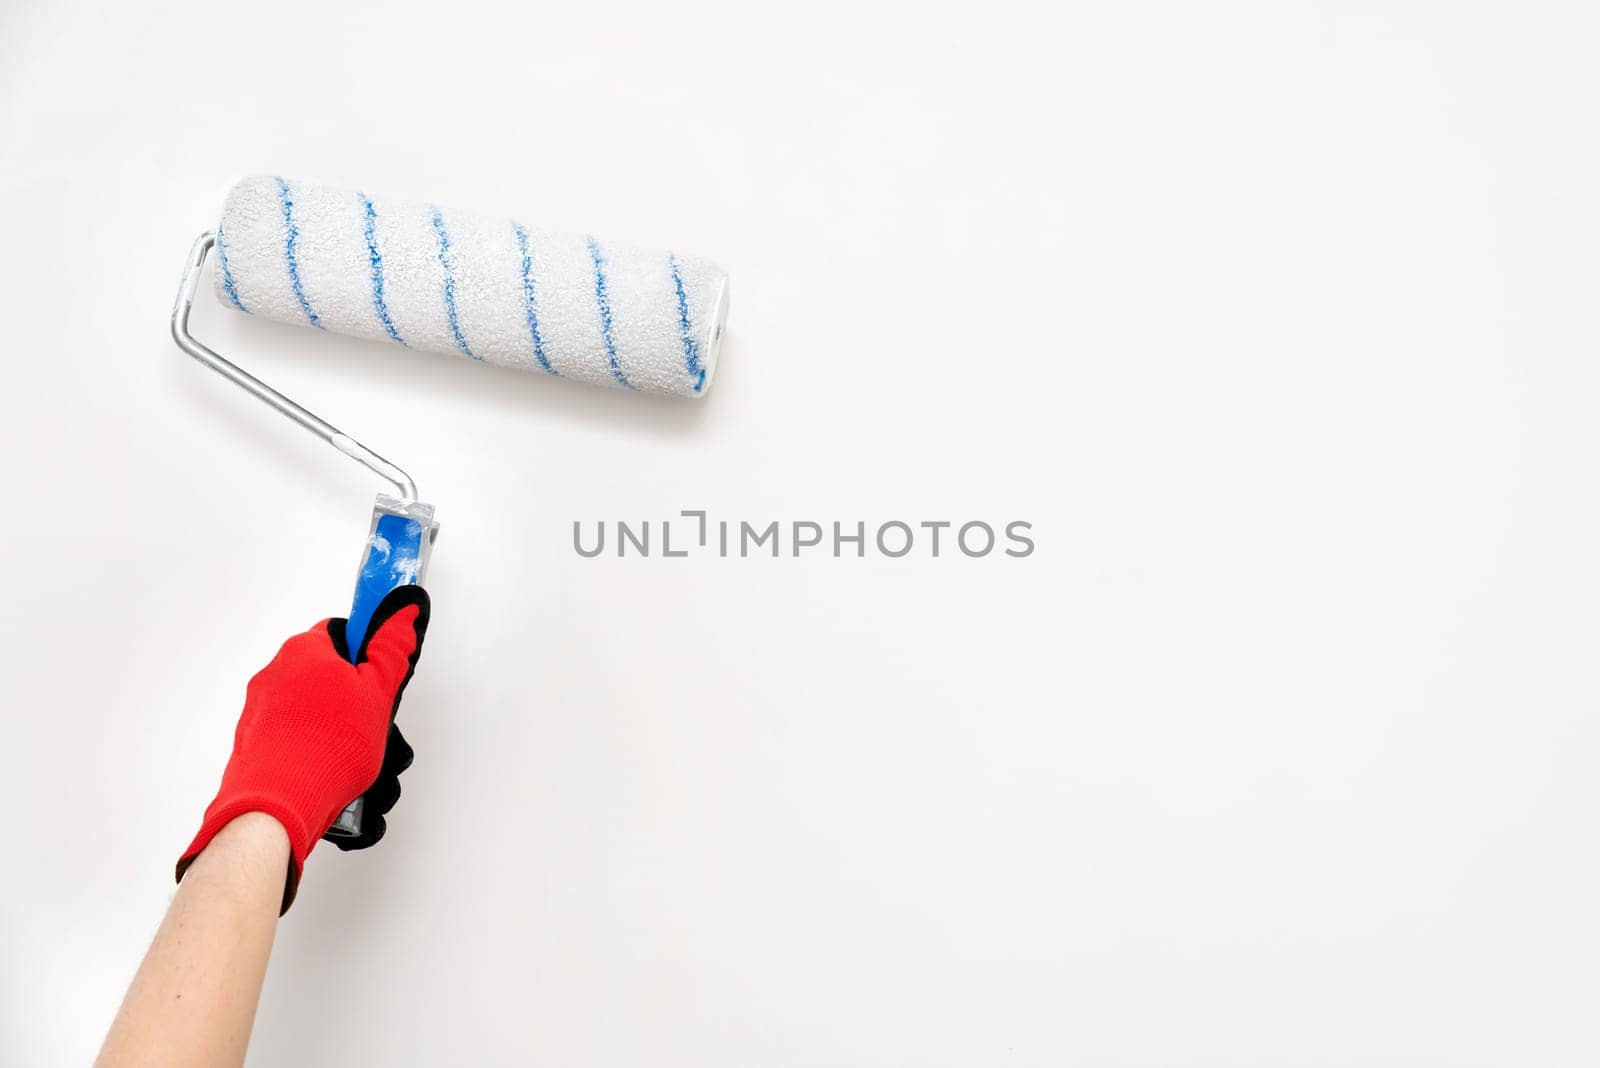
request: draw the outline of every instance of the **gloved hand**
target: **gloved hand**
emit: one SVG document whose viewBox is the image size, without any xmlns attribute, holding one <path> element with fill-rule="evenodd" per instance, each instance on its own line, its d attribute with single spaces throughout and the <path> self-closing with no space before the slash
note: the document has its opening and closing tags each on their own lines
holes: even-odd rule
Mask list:
<svg viewBox="0 0 1600 1068">
<path fill-rule="evenodd" d="M 329 619 L 288 640 L 269 664 L 250 681 L 231 756 L 218 793 L 206 811 L 201 829 L 176 866 L 179 882 L 192 861 L 228 822 L 247 812 L 260 811 L 275 817 L 287 831 L 292 851 L 281 910 L 292 904 L 305 858 L 341 812 L 356 796 L 366 796 L 361 837 L 334 840 L 342 850 L 374 845 L 386 831 L 384 816 L 400 797 L 398 774 L 410 765 L 413 754 L 392 719 L 418 659 L 429 619 L 429 595 L 418 586 L 402 586 L 388 593 L 374 614 L 355 664 L 349 661 L 344 619 Z"/>
</svg>

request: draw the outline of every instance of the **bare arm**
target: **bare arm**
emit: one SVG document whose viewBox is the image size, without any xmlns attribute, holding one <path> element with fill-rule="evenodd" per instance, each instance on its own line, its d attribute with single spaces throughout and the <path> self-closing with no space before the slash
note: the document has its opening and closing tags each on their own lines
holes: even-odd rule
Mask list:
<svg viewBox="0 0 1600 1068">
<path fill-rule="evenodd" d="M 252 811 L 229 822 L 193 861 L 124 1000 L 96 1063 L 100 1068 L 232 1066 L 243 1063 L 282 902 L 290 855 L 289 838 L 277 819 Z"/>
</svg>

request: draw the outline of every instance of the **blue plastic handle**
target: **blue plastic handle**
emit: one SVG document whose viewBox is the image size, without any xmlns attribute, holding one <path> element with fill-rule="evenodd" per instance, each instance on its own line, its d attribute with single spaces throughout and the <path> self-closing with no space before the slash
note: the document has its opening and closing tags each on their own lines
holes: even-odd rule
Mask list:
<svg viewBox="0 0 1600 1068">
<path fill-rule="evenodd" d="M 425 558 L 424 538 L 430 535 L 424 524 L 408 516 L 384 513 L 380 510 L 368 541 L 367 553 L 360 569 L 346 630 L 349 658 L 355 662 L 374 613 L 385 596 L 392 590 L 404 585 L 414 585 L 419 581 Z M 324 837 L 345 838 L 360 836 L 365 798 L 358 797 L 343 810 Z"/>
<path fill-rule="evenodd" d="M 382 599 L 393 589 L 418 582 L 421 567 L 425 529 L 421 522 L 405 516 L 384 514 L 379 516 L 369 540 L 367 554 L 359 573 L 346 631 L 350 659 L 354 662 L 374 613 Z"/>
</svg>

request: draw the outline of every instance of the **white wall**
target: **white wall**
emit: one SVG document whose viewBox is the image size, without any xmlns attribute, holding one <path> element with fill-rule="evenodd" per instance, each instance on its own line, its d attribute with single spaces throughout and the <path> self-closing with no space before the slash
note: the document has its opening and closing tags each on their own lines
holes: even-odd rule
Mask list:
<svg viewBox="0 0 1600 1068">
<path fill-rule="evenodd" d="M 375 481 L 177 353 L 165 325 L 183 254 L 235 176 L 263 170 L 404 192 L 714 255 L 733 273 L 732 337 L 706 403 L 654 402 L 243 319 L 202 298 L 196 332 L 411 468 L 445 524 L 432 578 L 437 620 L 401 717 L 419 752 L 385 844 L 361 856 L 319 849 L 280 936 L 256 1029 L 252 1064 L 849 1065 L 1581 1064 L 1595 1062 L 1598 604 L 1595 18 L 1559 4 L 929 5 L 295 4 L 7 5 L 0 13 L 0 289 L 9 324 L 1 392 L 4 594 L 0 631 L 0 1064 L 69 1065 L 89 1060 L 171 892 L 171 867 L 216 783 L 247 678 L 291 631 L 343 610 Z M 581 560 L 570 547 L 573 520 L 663 518 L 690 507 L 732 520 L 1031 520 L 1038 548 L 1030 558 Z"/>
</svg>

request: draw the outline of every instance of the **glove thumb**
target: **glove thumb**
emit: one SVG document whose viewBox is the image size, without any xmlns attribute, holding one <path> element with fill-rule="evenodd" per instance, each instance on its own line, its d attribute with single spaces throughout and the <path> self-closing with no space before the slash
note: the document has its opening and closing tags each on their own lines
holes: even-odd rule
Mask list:
<svg viewBox="0 0 1600 1068">
<path fill-rule="evenodd" d="M 428 593 L 421 586 L 407 585 L 392 589 L 380 603 L 372 617 L 355 659 L 357 674 L 397 703 L 420 655 L 430 618 L 431 603 Z"/>
</svg>

